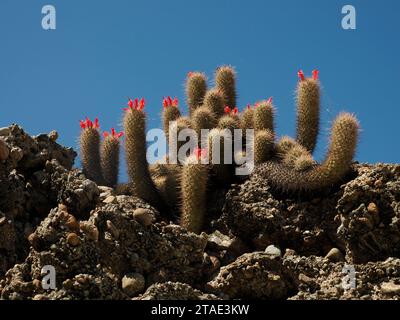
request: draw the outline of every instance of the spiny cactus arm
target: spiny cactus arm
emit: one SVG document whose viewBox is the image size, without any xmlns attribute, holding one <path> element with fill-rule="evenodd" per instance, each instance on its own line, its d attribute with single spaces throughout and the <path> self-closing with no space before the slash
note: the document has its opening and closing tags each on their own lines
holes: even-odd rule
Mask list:
<svg viewBox="0 0 400 320">
<path fill-rule="evenodd" d="M 272 102 L 272 97 L 264 101 L 258 102 L 255 106 L 253 119 L 254 123 L 254 128 L 256 131 L 259 130 L 268 130 L 273 134 L 275 134 L 274 127 L 274 119 L 275 109 Z"/>
<path fill-rule="evenodd" d="M 203 100 L 207 90 L 207 79 L 204 73 L 196 72 L 189 72 L 187 77 L 185 90 L 186 92 L 187 102 L 189 109 L 190 115 L 199 107 L 203 104 Z"/>
<path fill-rule="evenodd" d="M 186 129 L 192 129 L 192 124 L 188 117 L 179 117 L 176 121 L 172 122 L 170 128 L 168 144 L 169 144 L 169 160 L 173 163 L 179 163 L 184 161 L 188 155 L 181 159 L 178 159 L 179 155 L 178 153 L 180 149 L 187 141 L 180 141 L 179 136 L 182 131 Z"/>
<path fill-rule="evenodd" d="M 232 109 L 228 106 L 225 106 L 224 111 L 225 115 L 223 116 L 219 119 L 217 127 L 220 129 L 229 129 L 232 133 L 233 134 L 234 133 L 234 129 L 240 129 L 240 120 L 238 114 L 238 110 L 236 107 Z"/>
<path fill-rule="evenodd" d="M 260 164 L 265 162 L 268 160 L 270 160 L 273 155 L 274 147 L 274 137 L 273 133 L 269 130 L 259 130 L 255 132 L 254 143 L 254 160 L 255 164 Z"/>
<path fill-rule="evenodd" d="M 314 69 L 312 78 L 305 78 L 303 73 L 301 70 L 298 72 L 300 80 L 297 87 L 297 122 L 296 141 L 302 145 L 311 153 L 313 152 L 316 145 L 319 132 L 320 108 L 320 84 L 318 78 L 318 71 Z"/>
<path fill-rule="evenodd" d="M 93 123 L 90 119 L 86 118 L 86 120 L 80 121 L 81 130 L 80 139 L 80 153 L 83 171 L 87 178 L 92 180 L 98 184 L 103 184 L 103 179 L 101 171 L 100 148 L 100 142 L 99 123 L 97 117 Z"/>
<path fill-rule="evenodd" d="M 254 108 L 253 108 L 249 105 L 247 105 L 247 106 L 243 111 L 241 115 L 240 122 L 241 126 L 240 126 L 242 130 L 250 129 L 254 129 Z"/>
<path fill-rule="evenodd" d="M 101 167 L 104 181 L 105 185 L 111 187 L 115 187 L 118 181 L 119 159 L 120 143 L 120 139 L 123 135 L 123 132 L 117 133 L 113 127 L 110 132 L 104 132 L 103 134 L 104 138 L 101 147 Z"/>
<path fill-rule="evenodd" d="M 217 119 L 223 115 L 224 113 L 225 100 L 223 95 L 220 91 L 216 89 L 212 89 L 212 90 L 207 91 L 206 96 L 205 94 L 203 106 L 207 108 L 212 112 L 213 112 L 215 116 Z"/>
<path fill-rule="evenodd" d="M 215 176 L 218 182 L 225 184 L 230 181 L 233 171 L 233 154 L 233 142 L 232 133 L 227 129 L 221 129 L 215 128 L 210 131 L 208 137 L 208 142 L 207 146 L 209 161 L 211 169 Z"/>
<path fill-rule="evenodd" d="M 280 154 L 283 158 L 283 163 L 299 171 L 303 171 L 310 168 L 311 167 L 316 164 L 312 156 L 305 147 L 297 143 L 284 154 Z"/>
<path fill-rule="evenodd" d="M 232 106 L 236 106 L 236 100 L 237 96 L 236 89 L 236 73 L 232 66 L 222 66 L 216 69 L 215 76 L 215 83 L 216 89 L 220 90 L 223 93 L 225 101 L 225 105 Z"/>
<path fill-rule="evenodd" d="M 169 126 L 171 122 L 175 121 L 181 116 L 180 112 L 178 108 L 178 100 L 176 97 L 173 99 L 169 96 L 163 99 L 163 111 L 162 115 L 163 127 L 168 142 L 169 130 Z"/>
<path fill-rule="evenodd" d="M 182 169 L 181 186 L 182 211 L 181 212 L 181 226 L 192 232 L 199 233 L 201 232 L 206 211 L 206 195 L 208 175 L 208 167 L 200 162 L 202 150 L 201 149 L 186 159 Z"/>
<path fill-rule="evenodd" d="M 207 107 L 203 106 L 201 107 L 196 109 L 193 113 L 191 119 L 192 127 L 195 131 L 197 135 L 199 143 L 200 145 L 201 141 L 201 130 L 203 129 L 207 129 L 209 130 L 213 128 L 217 125 L 217 120 L 213 112 L 210 111 Z"/>
<path fill-rule="evenodd" d="M 129 108 L 126 108 L 124 119 L 125 147 L 126 160 L 129 178 L 135 195 L 145 200 L 155 207 L 160 208 L 163 204 L 160 196 L 151 178 L 146 157 L 146 133 L 145 129 L 146 121 L 146 117 L 143 109 L 145 105 L 144 99 L 139 100 L 135 99 L 134 101 L 130 100 L 128 101 Z"/>
<path fill-rule="evenodd" d="M 359 131 L 359 124 L 356 118 L 352 115 L 348 113 L 342 113 L 335 120 L 332 127 L 330 147 L 325 160 L 321 165 L 317 165 L 306 171 L 297 171 L 285 164 L 275 161 L 269 161 L 262 165 L 257 171 L 262 175 L 273 185 L 283 190 L 295 192 L 302 191 L 315 191 L 330 187 L 339 182 L 346 174 L 349 170 L 354 156 L 357 144 Z"/>
</svg>

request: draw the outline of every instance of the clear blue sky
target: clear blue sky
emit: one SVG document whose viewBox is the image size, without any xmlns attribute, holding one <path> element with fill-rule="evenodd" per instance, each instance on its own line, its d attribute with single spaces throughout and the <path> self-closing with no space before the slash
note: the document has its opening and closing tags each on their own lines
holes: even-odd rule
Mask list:
<svg viewBox="0 0 400 320">
<path fill-rule="evenodd" d="M 265 0 L 130 0 L 84 0 L 0 0 L 0 127 L 15 122 L 23 126 L 31 135 L 58 129 L 60 143 L 75 147 L 79 129 L 78 120 L 86 116 L 92 117 L 99 116 L 103 129 L 119 125 L 127 96 L 146 97 L 149 127 L 160 127 L 161 98 L 166 95 L 177 96 L 183 103 L 184 97 L 183 82 L 188 71 L 202 70 L 211 76 L 215 67 L 222 64 L 235 65 L 238 75 L 239 107 L 272 95 L 278 109 L 277 120 L 278 133 L 293 135 L 295 126 L 294 89 L 297 82 L 297 70 L 301 68 L 308 74 L 315 68 L 320 69 L 320 78 L 323 86 L 322 121 L 323 130 L 316 156 L 321 159 L 326 148 L 330 123 L 341 110 L 353 111 L 360 120 L 363 129 L 356 159 L 368 162 L 400 162 L 399 134 L 400 48 L 399 42 L 400 20 L 400 0 L 371 1 Z M 41 27 L 41 8 L 46 4 L 55 5 L 57 12 L 57 30 L 45 32 Z M 341 26 L 341 7 L 350 3 L 357 9 L 357 30 L 343 30 Z"/>
</svg>

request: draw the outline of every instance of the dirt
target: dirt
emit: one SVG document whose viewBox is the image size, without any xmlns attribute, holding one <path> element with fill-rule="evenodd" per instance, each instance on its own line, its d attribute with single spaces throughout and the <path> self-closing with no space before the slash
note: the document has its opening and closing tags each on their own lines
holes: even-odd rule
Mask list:
<svg viewBox="0 0 400 320">
<path fill-rule="evenodd" d="M 285 194 L 269 186 L 259 170 L 226 188 L 214 188 L 209 191 L 208 212 L 204 232 L 199 235 L 186 231 L 174 221 L 139 198 L 102 186 L 98 186 L 73 167 L 76 152 L 57 144 L 55 132 L 32 137 L 16 125 L 0 129 L 0 299 L 133 299 L 137 300 L 160 299 L 282 299 L 299 300 L 322 299 L 400 299 L 400 164 L 354 164 L 350 173 L 341 184 L 317 194 Z M 46 275 L 43 271 L 45 266 L 53 266 L 56 273 L 56 289 L 44 289 L 42 283 Z"/>
</svg>

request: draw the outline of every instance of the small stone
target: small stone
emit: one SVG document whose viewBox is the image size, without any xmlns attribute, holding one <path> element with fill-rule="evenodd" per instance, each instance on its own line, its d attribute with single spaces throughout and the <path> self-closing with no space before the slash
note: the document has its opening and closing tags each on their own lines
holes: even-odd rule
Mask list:
<svg viewBox="0 0 400 320">
<path fill-rule="evenodd" d="M 36 290 L 40 290 L 44 287 L 42 287 L 42 282 L 38 279 L 34 279 L 32 282 L 32 283 Z"/>
<path fill-rule="evenodd" d="M 7 219 L 5 216 L 3 217 L 1 217 L 0 220 L 0 226 L 4 225 L 6 223 Z"/>
<path fill-rule="evenodd" d="M 18 147 L 13 147 L 10 152 L 10 156 L 13 161 L 18 162 L 23 158 L 24 154 L 22 149 Z"/>
<path fill-rule="evenodd" d="M 273 245 L 269 245 L 265 250 L 265 254 L 266 253 L 271 256 L 274 257 L 280 257 L 281 255 L 281 250 Z"/>
<path fill-rule="evenodd" d="M 1 139 L 0 140 L 0 161 L 4 161 L 4 160 L 8 159 L 10 152 L 8 147 L 6 143 Z"/>
<path fill-rule="evenodd" d="M 115 239 L 118 239 L 119 238 L 119 234 L 120 234 L 118 229 L 115 226 L 110 220 L 108 220 L 106 221 L 107 227 L 108 229 Z"/>
<path fill-rule="evenodd" d="M 32 233 L 28 236 L 28 240 L 33 248 L 36 249 L 38 248 L 39 242 L 39 237 L 35 234 L 37 233 Z"/>
<path fill-rule="evenodd" d="M 382 293 L 389 295 L 399 295 L 400 293 L 400 284 L 395 284 L 392 282 L 385 282 L 381 284 L 381 289 Z"/>
<path fill-rule="evenodd" d="M 8 136 L 10 132 L 10 128 L 8 127 L 3 127 L 1 128 L 0 129 L 0 136 Z"/>
<path fill-rule="evenodd" d="M 125 293 L 126 294 L 130 297 L 132 297 L 136 296 L 144 291 L 145 287 L 145 279 L 142 275 L 138 273 L 134 273 L 134 274 L 125 275 L 122 279 L 122 288 Z"/>
<path fill-rule="evenodd" d="M 99 236 L 99 232 L 96 226 L 91 223 L 87 221 L 83 221 L 81 222 L 80 223 L 80 228 L 85 234 L 88 238 L 90 240 L 94 241 L 98 241 Z"/>
<path fill-rule="evenodd" d="M 48 135 L 49 139 L 54 142 L 58 139 L 58 132 L 55 130 L 51 131 Z"/>
<path fill-rule="evenodd" d="M 381 179 L 379 179 L 374 182 L 374 186 L 377 188 L 381 188 L 383 185 L 383 183 Z"/>
<path fill-rule="evenodd" d="M 108 204 L 115 203 L 116 199 L 116 197 L 111 195 L 109 196 L 103 200 L 103 203 Z"/>
<path fill-rule="evenodd" d="M 113 190 L 112 188 L 105 186 L 98 186 L 98 188 L 101 193 L 105 193 L 110 194 Z"/>
<path fill-rule="evenodd" d="M 80 226 L 78 222 L 74 216 L 69 214 L 65 224 L 67 227 L 69 229 L 73 231 L 79 231 Z"/>
<path fill-rule="evenodd" d="M 67 236 L 67 240 L 68 244 L 74 247 L 78 246 L 79 244 L 80 246 L 81 241 L 77 234 L 75 233 L 69 233 Z"/>
<path fill-rule="evenodd" d="M 148 209 L 141 208 L 137 208 L 133 213 L 133 216 L 138 222 L 144 226 L 148 226 L 151 225 L 154 219 L 154 216 L 152 211 Z"/>
<path fill-rule="evenodd" d="M 332 248 L 327 254 L 325 257 L 327 259 L 332 262 L 338 262 L 343 261 L 345 260 L 343 255 L 340 250 L 336 248 Z"/>
<path fill-rule="evenodd" d="M 367 208 L 368 212 L 372 214 L 378 214 L 379 212 L 379 210 L 375 203 L 371 202 L 371 204 L 370 202 Z"/>
</svg>

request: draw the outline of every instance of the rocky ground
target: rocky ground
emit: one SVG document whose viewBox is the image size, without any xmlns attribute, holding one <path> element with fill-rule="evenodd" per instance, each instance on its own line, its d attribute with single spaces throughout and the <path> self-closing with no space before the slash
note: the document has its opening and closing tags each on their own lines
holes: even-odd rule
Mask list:
<svg viewBox="0 0 400 320">
<path fill-rule="evenodd" d="M 323 193 L 304 196 L 285 194 L 271 188 L 262 176 L 262 170 L 256 170 L 252 176 L 225 189 L 214 190 L 210 196 L 206 231 L 199 235 L 188 232 L 164 218 L 163 214 L 140 199 L 100 186 L 85 178 L 80 170 L 72 168 L 76 152 L 57 144 L 57 132 L 31 137 L 19 127 L 14 125 L 0 129 L 0 295 L 2 299 L 231 299 L 251 298 L 258 299 L 400 299 L 400 165 L 379 164 L 375 165 L 357 164 L 341 186 Z M 55 266 L 57 286 L 56 290 L 43 290 L 41 269 L 47 265 Z"/>
</svg>

